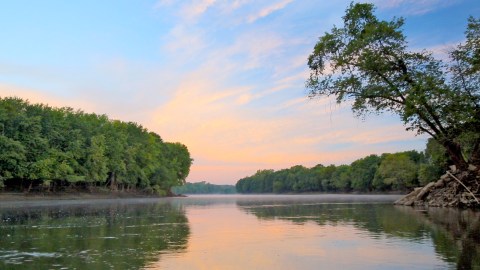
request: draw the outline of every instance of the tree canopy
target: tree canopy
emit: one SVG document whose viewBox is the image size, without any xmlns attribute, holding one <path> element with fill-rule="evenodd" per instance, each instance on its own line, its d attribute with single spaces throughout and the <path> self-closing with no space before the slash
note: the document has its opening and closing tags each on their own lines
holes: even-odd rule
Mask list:
<svg viewBox="0 0 480 270">
<path fill-rule="evenodd" d="M 480 158 L 480 19 L 469 18 L 466 33 L 466 41 L 451 51 L 447 62 L 434 58 L 431 52 L 409 50 L 407 41 L 402 29 L 404 18 L 395 18 L 390 21 L 379 20 L 374 13 L 375 8 L 373 4 L 352 4 L 347 9 L 343 21 L 343 27 L 333 27 L 331 31 L 320 37 L 308 59 L 308 64 L 311 72 L 306 84 L 311 96 L 335 96 L 338 103 L 353 99 L 352 109 L 359 115 L 370 113 L 391 112 L 399 115 L 408 129 L 431 135 L 434 139 L 446 149 L 452 163 L 464 168 L 470 163 L 479 164 Z"/>
<path fill-rule="evenodd" d="M 357 160 L 348 165 L 337 166 L 333 165 L 326 166 L 319 164 L 311 168 L 307 168 L 299 165 L 277 171 L 271 170 L 259 170 L 253 175 L 242 178 L 236 184 L 237 193 L 284 193 L 323 192 L 341 192 L 406 191 L 440 177 L 443 166 L 436 161 L 441 159 L 442 153 L 432 153 L 427 159 L 424 153 L 415 151 L 407 151 L 393 154 L 371 155 Z"/>
<path fill-rule="evenodd" d="M 69 108 L 55 108 L 42 104 L 32 104 L 19 98 L 0 98 L 0 187 L 9 190 L 24 190 L 29 191 L 33 188 L 44 190 L 53 190 L 67 187 L 108 187 L 113 190 L 122 189 L 133 189 L 164 194 L 170 193 L 170 187 L 184 184 L 192 162 L 187 147 L 179 143 L 164 142 L 159 135 L 149 131 L 137 123 L 112 120 L 104 115 L 99 115 Z"/>
<path fill-rule="evenodd" d="M 232 194 L 236 193 L 235 186 L 231 185 L 221 185 L 213 184 L 203 181 L 201 182 L 191 183 L 187 182 L 185 185 L 172 187 L 172 191 L 176 194 Z"/>
</svg>

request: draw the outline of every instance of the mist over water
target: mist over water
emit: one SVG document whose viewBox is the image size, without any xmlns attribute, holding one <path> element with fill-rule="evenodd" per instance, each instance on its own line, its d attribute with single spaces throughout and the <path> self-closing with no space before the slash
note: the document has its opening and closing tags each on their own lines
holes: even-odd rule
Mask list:
<svg viewBox="0 0 480 270">
<path fill-rule="evenodd" d="M 480 213 L 472 210 L 440 209 L 415 209 L 407 207 L 396 207 L 391 204 L 398 196 L 392 195 L 327 195 L 241 195 L 191 196 L 186 198 L 65 201 L 5 202 L 0 205 L 0 269 L 320 269 L 480 269 Z"/>
</svg>

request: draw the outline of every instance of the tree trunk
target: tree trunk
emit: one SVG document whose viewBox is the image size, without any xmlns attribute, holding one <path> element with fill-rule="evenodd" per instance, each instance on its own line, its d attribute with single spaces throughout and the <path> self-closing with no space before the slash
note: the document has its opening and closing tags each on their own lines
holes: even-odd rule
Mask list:
<svg viewBox="0 0 480 270">
<path fill-rule="evenodd" d="M 33 183 L 33 181 L 30 181 L 30 182 L 27 192 L 28 193 L 31 191 Z"/>
<path fill-rule="evenodd" d="M 480 164 L 480 139 L 477 139 L 474 144 L 472 152 L 470 158 L 469 163 L 473 164 L 478 165 Z"/>
<path fill-rule="evenodd" d="M 464 158 L 462 153 L 461 146 L 457 143 L 450 140 L 446 140 L 440 143 L 446 148 L 447 152 L 453 163 L 453 165 L 456 165 L 460 170 L 465 169 L 469 166 L 467 162 Z"/>
<path fill-rule="evenodd" d="M 112 172 L 110 178 L 110 189 L 113 190 L 117 190 L 116 179 L 115 180 L 116 176 L 115 178 L 115 172 Z"/>
</svg>

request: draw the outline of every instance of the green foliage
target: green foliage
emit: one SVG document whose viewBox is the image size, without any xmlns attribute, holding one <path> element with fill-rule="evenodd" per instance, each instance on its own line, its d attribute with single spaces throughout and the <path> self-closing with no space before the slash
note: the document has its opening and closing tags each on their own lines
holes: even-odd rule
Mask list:
<svg viewBox="0 0 480 270">
<path fill-rule="evenodd" d="M 25 147 L 19 142 L 2 135 L 0 135 L 0 162 L 2 169 L 0 176 L 2 179 L 6 179 L 11 178 L 15 176 L 23 176 L 26 157 L 25 155 L 26 153 Z"/>
<path fill-rule="evenodd" d="M 335 96 L 338 103 L 353 99 L 352 109 L 359 115 L 364 115 L 370 112 L 378 113 L 386 111 L 399 115 L 408 129 L 429 134 L 445 148 L 453 163 L 461 167 L 466 167 L 468 161 L 474 163 L 480 162 L 480 87 L 479 54 L 480 20 L 470 17 L 466 35 L 466 41 L 450 53 L 450 62 L 446 63 L 436 59 L 427 51 L 409 51 L 405 37 L 401 29 L 404 22 L 403 18 L 395 18 L 390 21 L 379 20 L 374 14 L 374 4 L 352 4 L 348 8 L 343 19 L 343 28 L 333 27 L 331 31 L 321 36 L 308 60 L 311 71 L 310 77 L 306 84 L 311 96 Z M 467 140 L 461 139 L 468 133 Z"/>
<path fill-rule="evenodd" d="M 420 164 L 418 172 L 418 181 L 421 185 L 425 185 L 429 183 L 430 182 L 437 180 L 441 174 L 442 171 L 437 168 L 439 167 L 436 167 L 430 164 Z"/>
<path fill-rule="evenodd" d="M 380 157 L 376 155 L 371 155 L 357 160 L 348 165 L 337 166 L 333 165 L 325 166 L 319 164 L 311 168 L 306 168 L 302 166 L 294 166 L 290 168 L 277 171 L 271 170 L 259 170 L 254 175 L 240 179 L 236 184 L 236 190 L 240 193 L 291 193 L 314 192 L 353 192 L 388 191 L 404 191 L 425 183 L 435 180 L 439 176 L 437 172 L 443 169 L 432 162 L 422 153 L 415 151 L 407 151 L 393 154 L 384 154 Z"/>
<path fill-rule="evenodd" d="M 372 182 L 379 165 L 380 165 L 381 159 L 378 155 L 371 155 L 364 158 L 354 161 L 351 165 L 351 172 L 352 189 L 364 192 L 373 190 Z"/>
<path fill-rule="evenodd" d="M 420 184 L 424 185 L 439 178 L 443 173 L 447 170 L 448 166 L 451 162 L 444 147 L 443 147 L 436 141 L 432 139 L 429 139 L 425 151 L 425 164 L 421 164 L 419 168 L 418 175 L 418 179 Z"/>
<path fill-rule="evenodd" d="M 85 169 L 87 173 L 86 174 L 87 179 L 94 182 L 102 182 L 106 181 L 107 175 L 107 159 L 105 155 L 105 137 L 102 135 L 98 135 L 90 138 L 90 144 L 86 151 L 87 155 L 86 156 Z"/>
<path fill-rule="evenodd" d="M 176 194 L 232 194 L 236 193 L 235 187 L 231 185 L 221 185 L 211 184 L 204 181 L 200 182 L 192 183 L 187 183 L 182 186 L 177 186 L 172 188 L 172 192 Z"/>
<path fill-rule="evenodd" d="M 170 188 L 184 183 L 192 162 L 187 147 L 179 143 L 166 143 L 156 134 L 135 123 L 110 120 L 106 115 L 89 114 L 69 108 L 54 108 L 41 104 L 31 104 L 19 98 L 0 98 L 0 183 L 6 189 L 16 190 L 25 188 L 25 183 L 36 183 L 48 189 L 55 183 L 71 186 L 108 186 L 113 189 L 142 189 L 164 195 L 170 193 Z"/>
<path fill-rule="evenodd" d="M 418 185 L 417 176 L 418 167 L 416 163 L 409 157 L 408 153 L 404 152 L 403 153 L 389 154 L 384 155 L 381 163 L 374 177 L 373 184 L 376 189 L 383 190 L 405 190 L 414 187 Z"/>
<path fill-rule="evenodd" d="M 336 179 L 333 182 L 333 186 L 336 190 L 349 191 L 351 190 L 351 177 L 350 170 L 351 172 L 350 166 L 346 165 L 342 165 L 337 167 L 335 171 L 332 175 L 332 179 Z"/>
</svg>

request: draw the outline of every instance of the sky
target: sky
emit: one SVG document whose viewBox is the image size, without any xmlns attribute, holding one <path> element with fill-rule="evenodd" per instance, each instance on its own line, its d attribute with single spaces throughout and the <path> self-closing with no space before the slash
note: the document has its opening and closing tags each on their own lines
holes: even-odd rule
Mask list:
<svg viewBox="0 0 480 270">
<path fill-rule="evenodd" d="M 341 27 L 341 18 L 351 0 L 184 0 L 52 1 L 17 0 L 0 2 L 0 97 L 15 96 L 57 107 L 67 106 L 108 116 L 112 119 L 137 122 L 169 142 L 181 142 L 187 146 L 194 161 L 187 182 L 205 181 L 218 184 L 230 184 L 261 169 L 280 169 L 298 165 L 309 167 L 319 164 L 346 164 L 370 154 L 424 149 L 427 137 L 406 131 L 398 116 L 386 114 L 356 118 L 348 103 L 340 104 L 329 98 L 308 99 L 304 83 L 309 74 L 307 59 L 319 37 L 336 25 Z M 377 17 L 387 20 L 400 16 L 407 19 L 403 29 L 412 50 L 428 49 L 438 57 L 444 57 L 447 51 L 463 41 L 468 17 L 480 14 L 480 0 L 374 0 Z"/>
</svg>

